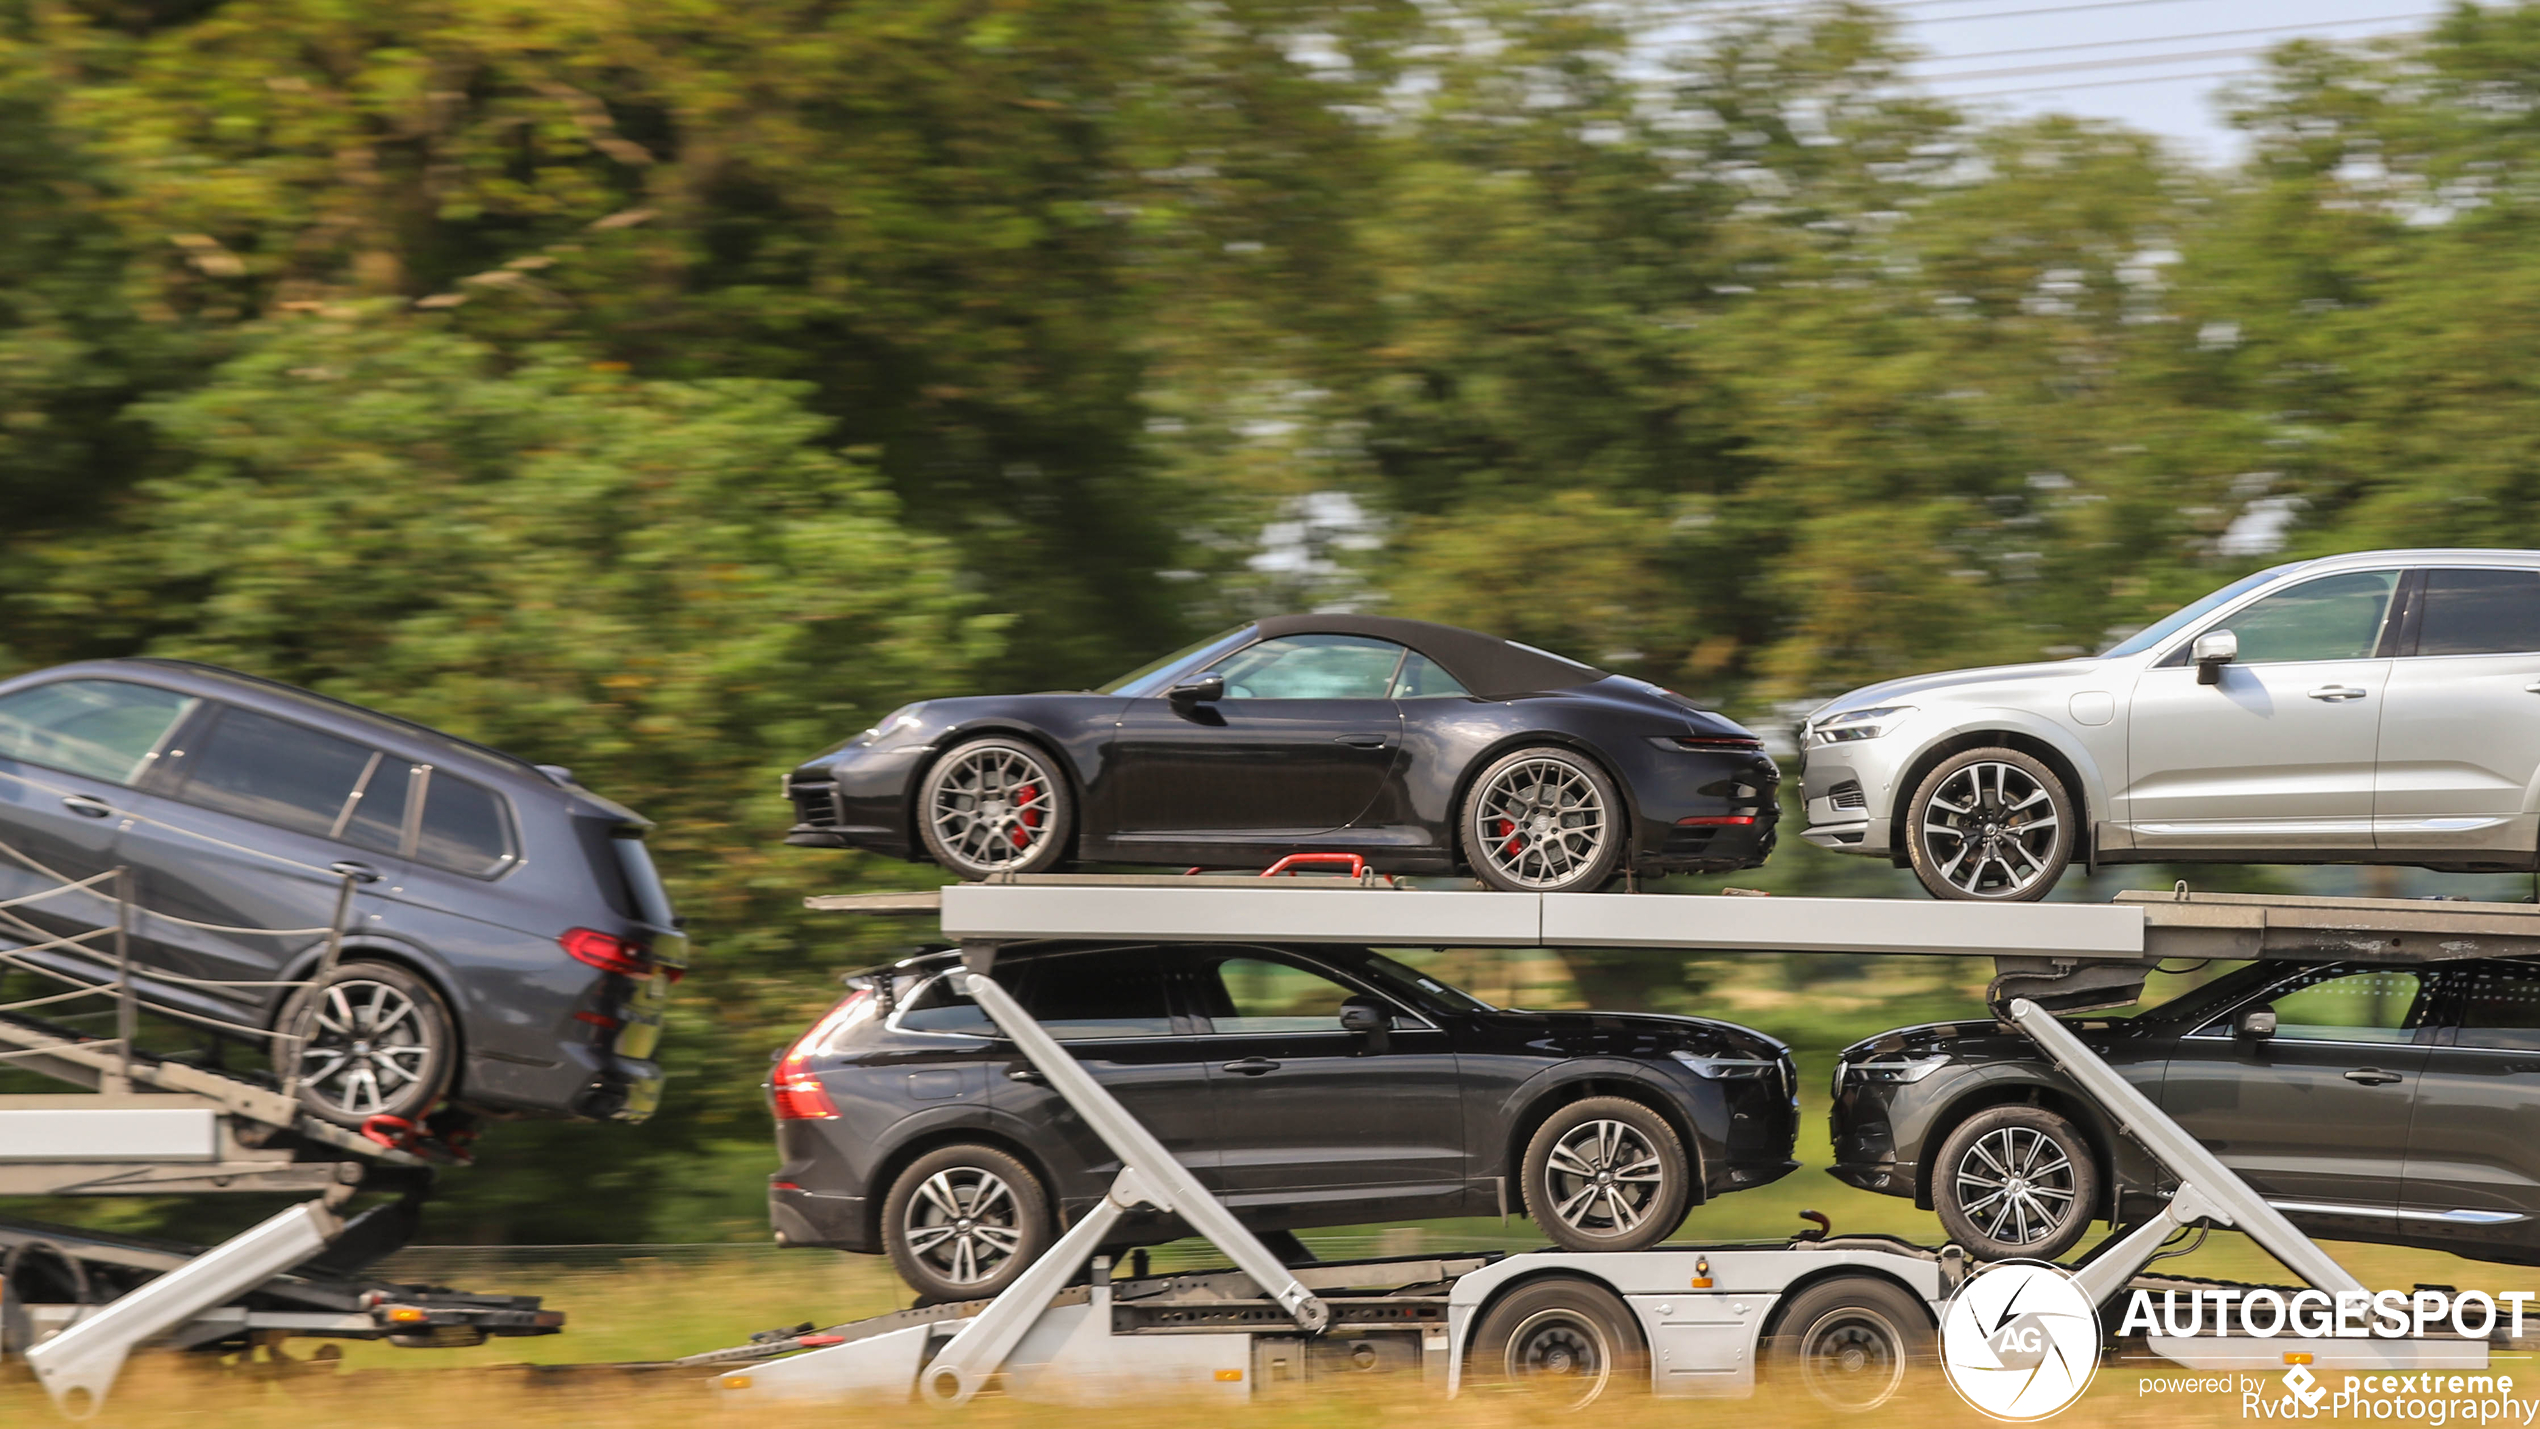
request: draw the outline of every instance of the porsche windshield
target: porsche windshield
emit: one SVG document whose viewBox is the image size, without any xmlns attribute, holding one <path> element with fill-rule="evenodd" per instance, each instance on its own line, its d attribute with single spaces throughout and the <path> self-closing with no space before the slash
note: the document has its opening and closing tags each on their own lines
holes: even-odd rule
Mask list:
<svg viewBox="0 0 2540 1429">
<path fill-rule="evenodd" d="M 1222 647 L 1230 646 L 1253 628 L 1249 623 L 1217 634 L 1143 666 L 1094 689 L 1099 694 L 1144 697 L 1155 693 L 1165 679 L 1202 654 L 1218 652 Z"/>
</svg>

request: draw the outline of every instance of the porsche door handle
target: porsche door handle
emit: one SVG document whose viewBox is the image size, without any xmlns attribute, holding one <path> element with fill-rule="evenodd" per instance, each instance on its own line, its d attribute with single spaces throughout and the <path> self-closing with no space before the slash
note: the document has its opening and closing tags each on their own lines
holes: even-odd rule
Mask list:
<svg viewBox="0 0 2540 1429">
<path fill-rule="evenodd" d="M 2404 1080 L 2400 1074 L 2375 1068 L 2360 1068 L 2343 1073 L 2345 1080 L 2362 1085 L 2373 1086 L 2393 1084 Z"/>
<path fill-rule="evenodd" d="M 1259 1057 L 1248 1057 L 1221 1065 L 1221 1070 L 1231 1073 L 1248 1076 L 1259 1076 L 1279 1069 L 1281 1064 L 1276 1061 Z"/>
<path fill-rule="evenodd" d="M 1390 746 L 1393 741 L 1391 736 L 1379 735 L 1353 734 L 1334 737 L 1335 741 L 1354 748 L 1371 749 L 1382 749 Z"/>
<path fill-rule="evenodd" d="M 2338 702 L 2365 698 L 2369 692 L 2359 687 L 2332 684 L 2317 687 L 2307 692 L 2309 698 L 2326 702 Z"/>
</svg>

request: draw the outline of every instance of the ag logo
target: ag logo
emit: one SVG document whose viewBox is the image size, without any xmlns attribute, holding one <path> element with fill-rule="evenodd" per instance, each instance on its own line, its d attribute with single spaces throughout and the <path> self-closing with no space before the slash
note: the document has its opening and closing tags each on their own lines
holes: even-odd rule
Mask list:
<svg viewBox="0 0 2540 1429">
<path fill-rule="evenodd" d="M 2036 1421 L 2061 1411 L 2080 1396 L 2094 1376 L 2101 1350 L 2098 1313 L 2061 1269 L 2033 1261 L 1994 1264 L 1968 1280 L 1948 1302 L 1940 1322 L 1940 1349 L 1946 1376 L 1956 1392 L 1978 1411 L 2005 1421 Z"/>
</svg>

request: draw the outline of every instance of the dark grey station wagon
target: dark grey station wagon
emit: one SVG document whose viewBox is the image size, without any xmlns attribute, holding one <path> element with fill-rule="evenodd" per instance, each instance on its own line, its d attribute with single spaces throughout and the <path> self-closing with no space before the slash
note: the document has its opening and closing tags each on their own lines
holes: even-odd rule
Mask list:
<svg viewBox="0 0 2540 1429">
<path fill-rule="evenodd" d="M 351 1126 L 378 1116 L 417 1118 L 444 1100 L 495 1113 L 635 1120 L 651 1113 L 661 1085 L 653 1054 L 667 990 L 685 964 L 685 940 L 643 845 L 644 820 L 551 769 L 311 692 L 198 663 L 129 658 L 61 666 L 0 683 L 0 900 L 129 868 L 131 954 L 139 997 L 152 1009 L 211 1031 L 212 1043 L 276 1041 L 278 1066 L 297 1053 L 301 1095 L 312 1112 Z M 104 884 L 0 911 L 0 946 L 22 980 L 94 984 L 111 980 L 116 902 Z M 350 904 L 339 965 L 314 981 L 348 876 Z"/>
</svg>

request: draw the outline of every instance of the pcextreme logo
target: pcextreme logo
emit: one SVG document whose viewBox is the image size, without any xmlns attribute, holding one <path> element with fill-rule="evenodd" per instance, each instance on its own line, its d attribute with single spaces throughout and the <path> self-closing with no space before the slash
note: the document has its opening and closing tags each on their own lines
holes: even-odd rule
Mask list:
<svg viewBox="0 0 2540 1429">
<path fill-rule="evenodd" d="M 2015 1261 L 1993 1264 L 1967 1280 L 1945 1306 L 1940 1323 L 1940 1348 L 1945 1374 L 1954 1390 L 1976 1410 L 2001 1421 L 2022 1422 L 2046 1418 L 2066 1408 L 2084 1392 L 2096 1371 L 2100 1353 L 2100 1322 L 2095 1308 L 2062 1269 L 2044 1263 Z"/>
</svg>

